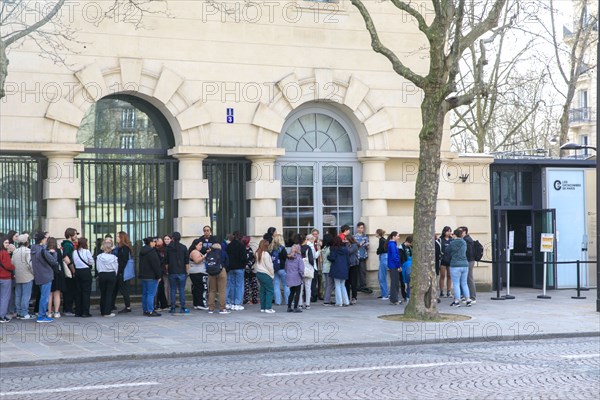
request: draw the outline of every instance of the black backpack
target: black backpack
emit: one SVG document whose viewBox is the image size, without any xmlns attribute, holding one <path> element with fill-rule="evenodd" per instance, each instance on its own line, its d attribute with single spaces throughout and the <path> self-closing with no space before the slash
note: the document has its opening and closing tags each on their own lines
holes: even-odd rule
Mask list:
<svg viewBox="0 0 600 400">
<path fill-rule="evenodd" d="M 484 253 L 484 249 L 481 243 L 477 240 L 476 239 L 473 243 L 473 256 L 475 261 L 480 261 L 483 257 Z"/>
<path fill-rule="evenodd" d="M 208 274 L 212 276 L 219 275 L 223 269 L 223 266 L 221 260 L 221 255 L 219 250 L 212 249 L 209 253 L 208 251 L 205 261 L 206 270 Z"/>
</svg>

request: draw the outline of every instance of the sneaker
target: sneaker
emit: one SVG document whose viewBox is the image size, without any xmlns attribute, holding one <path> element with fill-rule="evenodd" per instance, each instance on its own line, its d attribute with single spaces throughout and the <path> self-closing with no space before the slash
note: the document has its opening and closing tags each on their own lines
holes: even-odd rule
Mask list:
<svg viewBox="0 0 600 400">
<path fill-rule="evenodd" d="M 260 312 L 263 313 L 265 312 L 265 309 L 261 309 Z"/>
<path fill-rule="evenodd" d="M 236 307 L 235 310 L 240 311 L 245 309 L 244 306 L 240 305 L 237 305 L 233 307 Z"/>
<path fill-rule="evenodd" d="M 149 315 L 146 316 L 151 317 L 159 317 L 163 314 L 158 313 L 155 311 L 152 312 L 147 314 Z"/>
<path fill-rule="evenodd" d="M 70 312 L 64 312 L 64 316 L 69 317 L 74 317 L 75 315 L 74 313 Z"/>
<path fill-rule="evenodd" d="M 446 297 L 449 298 L 451 297 L 451 292 L 449 291 L 446 292 Z"/>
<path fill-rule="evenodd" d="M 231 311 L 227 309 L 224 309 L 220 311 L 219 314 L 230 314 L 231 312 Z"/>
<path fill-rule="evenodd" d="M 355 305 L 357 303 L 357 299 L 356 298 L 352 298 L 351 302 L 350 303 L 351 305 Z"/>
<path fill-rule="evenodd" d="M 208 310 L 208 314 L 214 314 L 214 310 Z"/>
<path fill-rule="evenodd" d="M 231 310 L 232 309 L 232 305 L 230 304 L 226 304 L 226 308 L 227 310 Z"/>
<path fill-rule="evenodd" d="M 457 307 L 461 307 L 461 303 L 458 301 L 454 301 L 450 304 L 451 308 L 453 306 Z"/>
<path fill-rule="evenodd" d="M 180 314 L 189 314 L 190 312 L 190 310 L 188 308 L 182 307 L 180 309 Z"/>
<path fill-rule="evenodd" d="M 7 317 L 0 317 L 0 323 L 6 323 L 10 321 Z"/>
<path fill-rule="evenodd" d="M 324 306 L 332 306 L 335 304 L 329 303 L 323 303 Z"/>
<path fill-rule="evenodd" d="M 294 311 L 292 308 L 288 307 L 287 312 L 291 313 L 292 312 Z"/>
<path fill-rule="evenodd" d="M 126 308 L 128 307 L 124 308 L 123 310 L 118 311 L 118 314 L 129 313 L 133 312 L 132 311 L 131 308 Z"/>
<path fill-rule="evenodd" d="M 271 314 L 276 313 L 276 311 L 272 309 L 268 309 L 263 311 L 266 313 Z"/>
<path fill-rule="evenodd" d="M 311 306 L 309 305 L 307 305 L 303 308 L 306 310 L 310 310 L 311 308 Z"/>
<path fill-rule="evenodd" d="M 117 315 L 111 312 L 110 314 L 104 315 L 102 316 L 106 318 L 111 318 L 116 316 Z"/>
<path fill-rule="evenodd" d="M 60 318 L 61 316 L 60 312 L 56 312 L 53 314 L 53 318 Z"/>
<path fill-rule="evenodd" d="M 156 307 L 155 310 L 157 312 L 161 312 L 162 310 L 162 308 L 158 307 Z"/>
<path fill-rule="evenodd" d="M 381 297 L 381 300 L 389 300 L 389 296 L 384 296 L 386 297 Z"/>
<path fill-rule="evenodd" d="M 302 313 L 302 310 L 298 308 L 297 308 L 292 312 L 297 313 Z"/>
<path fill-rule="evenodd" d="M 172 314 L 176 312 L 176 308 L 175 307 L 171 307 L 169 311 L 169 313 L 173 313 Z"/>
<path fill-rule="evenodd" d="M 202 306 L 197 306 L 196 309 L 200 310 L 204 310 L 204 311 L 208 310 L 208 307 Z"/>
<path fill-rule="evenodd" d="M 468 307 L 472 307 L 471 306 L 473 302 L 474 301 L 470 301 L 470 300 L 466 302 L 466 306 Z"/>
<path fill-rule="evenodd" d="M 476 300 L 474 299 L 472 299 L 471 302 L 471 304 L 474 304 L 472 305 L 476 304 Z"/>
<path fill-rule="evenodd" d="M 21 320 L 23 317 L 21 315 L 17 314 L 15 318 L 18 320 Z"/>
<path fill-rule="evenodd" d="M 42 316 L 43 317 L 38 317 L 36 321 L 38 323 L 48 323 L 53 322 L 53 319 L 48 317 Z"/>
</svg>

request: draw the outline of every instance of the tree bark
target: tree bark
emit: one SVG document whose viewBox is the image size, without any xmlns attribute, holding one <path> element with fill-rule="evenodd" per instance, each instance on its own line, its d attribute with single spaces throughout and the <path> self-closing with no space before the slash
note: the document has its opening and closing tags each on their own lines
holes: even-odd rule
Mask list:
<svg viewBox="0 0 600 400">
<path fill-rule="evenodd" d="M 6 94 L 5 93 L 5 83 L 7 78 L 9 61 L 6 54 L 6 46 L 3 40 L 0 40 L 0 99 L 4 98 Z"/>
<path fill-rule="evenodd" d="M 445 110 L 443 93 L 426 91 L 421 105 L 422 121 L 422 127 L 420 134 L 419 166 L 415 192 L 413 240 L 413 263 L 411 275 L 411 298 L 403 313 L 407 316 L 426 320 L 430 320 L 438 317 L 436 289 L 435 259 L 431 255 L 435 254 L 434 245 L 434 240 L 440 165 L 441 165 L 440 153 L 443 131 Z"/>
</svg>

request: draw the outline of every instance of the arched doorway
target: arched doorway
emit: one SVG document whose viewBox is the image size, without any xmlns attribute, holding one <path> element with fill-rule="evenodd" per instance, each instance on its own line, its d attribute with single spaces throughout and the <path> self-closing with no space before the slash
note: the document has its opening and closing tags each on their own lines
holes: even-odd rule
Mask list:
<svg viewBox="0 0 600 400">
<path fill-rule="evenodd" d="M 280 139 L 280 146 L 285 148 L 287 154 L 279 160 L 279 174 L 282 185 L 281 214 L 283 221 L 283 234 L 287 245 L 291 243 L 292 236 L 296 233 L 308 234 L 315 227 L 323 233 L 337 234 L 340 227 L 347 224 L 352 227 L 357 223 L 360 216 L 360 199 L 359 195 L 360 175 L 360 165 L 355 154 L 358 149 L 355 129 L 347 117 L 332 107 L 308 106 L 297 110 L 291 114 L 284 125 Z"/>
<path fill-rule="evenodd" d="M 122 230 L 128 232 L 133 243 L 139 245 L 144 237 L 167 234 L 173 232 L 173 220 L 176 215 L 176 202 L 173 197 L 173 186 L 177 172 L 177 161 L 167 157 L 167 149 L 174 146 L 172 130 L 164 115 L 155 107 L 145 100 L 129 95 L 112 95 L 99 100 L 87 112 L 80 126 L 77 136 L 78 142 L 84 144 L 86 150 L 75 160 L 78 178 L 81 182 L 81 196 L 77 204 L 83 233 L 93 247 L 95 240 Z"/>
</svg>

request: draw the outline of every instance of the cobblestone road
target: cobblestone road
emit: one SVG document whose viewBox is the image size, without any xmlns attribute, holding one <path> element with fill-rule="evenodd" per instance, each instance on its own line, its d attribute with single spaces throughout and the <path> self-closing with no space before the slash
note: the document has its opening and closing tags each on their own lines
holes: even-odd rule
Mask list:
<svg viewBox="0 0 600 400">
<path fill-rule="evenodd" d="M 5 399 L 226 399 L 422 399 L 500 399 L 515 398 L 538 399 L 596 399 L 600 389 L 600 337 L 527 341 L 402 346 L 398 347 L 282 352 L 263 354 L 148 360 L 129 360 L 80 364 L 6 368 L 0 369 L 0 398 Z"/>
</svg>

